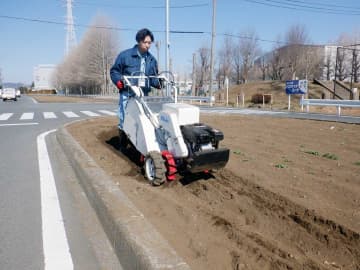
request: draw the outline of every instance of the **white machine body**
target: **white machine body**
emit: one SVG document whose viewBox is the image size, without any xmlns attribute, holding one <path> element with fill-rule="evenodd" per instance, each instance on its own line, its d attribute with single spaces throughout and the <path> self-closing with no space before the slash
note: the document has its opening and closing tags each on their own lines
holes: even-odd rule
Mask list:
<svg viewBox="0 0 360 270">
<path fill-rule="evenodd" d="M 186 104 L 174 103 L 166 103 L 162 105 L 162 110 L 159 114 L 159 123 L 163 129 L 165 133 L 165 139 L 167 144 L 168 150 L 176 158 L 182 158 L 188 156 L 188 149 L 184 141 L 180 128 L 181 125 L 194 124 L 199 122 L 199 108 L 191 105 Z"/>
<path fill-rule="evenodd" d="M 141 101 L 135 97 L 129 100 L 127 105 L 124 123 L 124 130 L 130 140 L 144 156 L 151 151 L 156 151 L 160 152 L 167 149 L 175 158 L 183 158 L 188 156 L 188 149 L 184 141 L 180 128 L 181 125 L 194 124 L 199 122 L 199 108 L 193 105 L 177 103 L 164 103 L 162 106 L 162 110 L 157 114 L 149 114 Z"/>
</svg>

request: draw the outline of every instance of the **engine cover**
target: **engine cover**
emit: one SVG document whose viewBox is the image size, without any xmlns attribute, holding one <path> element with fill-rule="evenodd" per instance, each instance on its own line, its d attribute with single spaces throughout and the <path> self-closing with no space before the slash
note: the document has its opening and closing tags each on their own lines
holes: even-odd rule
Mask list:
<svg viewBox="0 0 360 270">
<path fill-rule="evenodd" d="M 218 130 L 206 125 L 201 123 L 196 123 L 198 124 L 187 125 L 181 126 L 181 130 L 185 141 L 191 144 L 195 144 L 198 145 L 212 143 L 214 146 L 217 145 L 220 140 L 223 140 L 224 136 L 222 132 Z"/>
</svg>

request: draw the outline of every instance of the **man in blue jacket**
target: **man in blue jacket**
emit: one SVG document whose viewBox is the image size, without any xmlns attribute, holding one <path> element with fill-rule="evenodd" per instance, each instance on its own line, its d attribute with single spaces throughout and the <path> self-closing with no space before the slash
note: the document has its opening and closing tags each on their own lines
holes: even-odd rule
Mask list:
<svg viewBox="0 0 360 270">
<path fill-rule="evenodd" d="M 119 117 L 119 122 L 118 129 L 119 127 L 120 144 L 124 141 L 123 126 L 125 114 L 125 109 L 129 98 L 134 94 L 125 83 L 123 76 L 139 75 L 154 76 L 158 76 L 158 65 L 156 59 L 149 51 L 151 44 L 154 40 L 154 36 L 150 30 L 145 28 L 138 31 L 136 35 L 136 39 L 137 43 L 134 47 L 121 52 L 118 56 L 114 64 L 110 70 L 111 81 L 117 86 L 120 95 L 119 100 L 119 109 L 118 113 Z M 159 79 L 152 78 L 144 83 L 141 88 L 145 95 L 148 95 L 152 87 L 159 88 L 161 87 Z"/>
</svg>

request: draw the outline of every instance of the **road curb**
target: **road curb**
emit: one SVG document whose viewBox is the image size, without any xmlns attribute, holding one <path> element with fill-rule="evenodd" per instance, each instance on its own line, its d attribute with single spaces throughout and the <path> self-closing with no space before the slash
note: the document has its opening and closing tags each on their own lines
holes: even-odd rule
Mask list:
<svg viewBox="0 0 360 270">
<path fill-rule="evenodd" d="M 130 200 L 112 180 L 96 163 L 70 134 L 66 129 L 67 125 L 57 130 L 56 137 L 75 172 L 77 177 L 98 217 L 124 269 L 137 269 L 160 270 L 166 269 L 183 270 L 189 270 L 190 268 L 182 258 L 177 255 L 175 251 L 169 244 L 157 231 L 153 226 L 135 206 Z"/>
</svg>

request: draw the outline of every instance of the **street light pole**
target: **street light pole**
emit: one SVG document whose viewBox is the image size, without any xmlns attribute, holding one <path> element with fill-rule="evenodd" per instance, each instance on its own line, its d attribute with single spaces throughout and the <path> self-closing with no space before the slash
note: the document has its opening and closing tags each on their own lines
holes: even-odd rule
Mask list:
<svg viewBox="0 0 360 270">
<path fill-rule="evenodd" d="M 170 47 L 169 36 L 169 1 L 171 0 L 166 0 L 166 20 L 165 25 L 166 23 L 165 40 L 166 38 L 165 44 L 166 42 L 165 49 L 165 71 L 168 72 L 169 70 L 169 51 Z M 170 95 L 170 91 L 169 87 L 166 87 L 166 92 L 168 97 Z"/>
<path fill-rule="evenodd" d="M 212 97 L 213 93 L 212 89 L 213 83 L 212 85 L 213 79 L 214 61 L 215 42 L 215 38 L 216 32 L 215 34 L 216 28 L 215 30 L 216 14 L 216 0 L 213 0 L 213 5 L 212 24 L 212 34 L 211 45 L 211 49 L 210 68 L 210 75 L 209 90 L 210 98 Z M 210 105 L 212 105 L 211 103 L 210 101 Z"/>
</svg>

